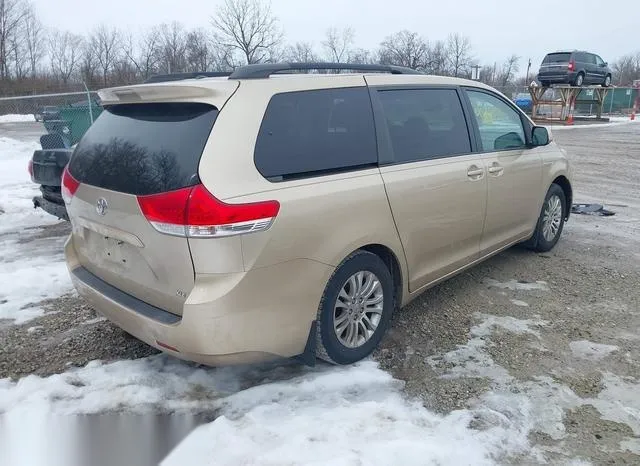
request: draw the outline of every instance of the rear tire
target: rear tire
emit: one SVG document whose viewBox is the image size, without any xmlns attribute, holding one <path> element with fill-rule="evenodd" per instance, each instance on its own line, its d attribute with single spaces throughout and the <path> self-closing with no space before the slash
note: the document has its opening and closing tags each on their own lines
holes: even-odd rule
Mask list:
<svg viewBox="0 0 640 466">
<path fill-rule="evenodd" d="M 574 81 L 574 86 L 579 87 L 581 87 L 584 83 L 584 75 L 581 71 L 576 77 Z"/>
<path fill-rule="evenodd" d="M 378 346 L 390 323 L 394 305 L 394 287 L 391 273 L 381 258 L 370 252 L 360 250 L 353 253 L 338 266 L 328 283 L 320 303 L 318 312 L 317 357 L 333 364 L 351 364 L 368 356 Z"/>
<path fill-rule="evenodd" d="M 549 87 L 550 85 L 550 83 L 546 81 L 542 81 L 540 83 L 542 88 L 543 87 Z"/>
<path fill-rule="evenodd" d="M 551 250 L 557 243 L 562 233 L 567 213 L 566 197 L 561 187 L 556 184 L 552 184 L 547 192 L 537 224 L 533 235 L 530 240 L 525 243 L 525 246 L 537 252 L 546 252 Z"/>
</svg>

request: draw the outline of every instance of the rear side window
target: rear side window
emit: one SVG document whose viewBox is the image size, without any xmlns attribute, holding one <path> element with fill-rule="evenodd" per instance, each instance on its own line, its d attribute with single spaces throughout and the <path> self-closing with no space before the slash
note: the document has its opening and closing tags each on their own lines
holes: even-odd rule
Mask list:
<svg viewBox="0 0 640 466">
<path fill-rule="evenodd" d="M 553 53 L 545 56 L 544 61 L 543 59 L 543 64 L 562 63 L 567 63 L 570 61 L 571 55 L 570 53 Z"/>
<path fill-rule="evenodd" d="M 409 162 L 462 154 L 471 152 L 470 137 L 459 97 L 455 89 L 408 89 L 404 90 L 381 90 L 378 94 L 384 113 L 393 150 L 395 163 Z"/>
<path fill-rule="evenodd" d="M 205 145 L 218 113 L 216 107 L 201 103 L 146 103 L 142 104 L 125 104 L 106 107 L 80 141 L 69 163 L 70 173 L 81 182 L 102 188 L 135 195 L 146 195 L 174 190 L 199 183 L 198 166 Z"/>
<path fill-rule="evenodd" d="M 307 176 L 312 176 L 372 166 L 377 163 L 377 150 L 371 104 L 367 89 L 363 87 L 306 91 L 276 94 L 270 100 L 258 134 L 254 155 L 256 167 L 263 176 L 273 181 L 278 181 Z"/>
</svg>

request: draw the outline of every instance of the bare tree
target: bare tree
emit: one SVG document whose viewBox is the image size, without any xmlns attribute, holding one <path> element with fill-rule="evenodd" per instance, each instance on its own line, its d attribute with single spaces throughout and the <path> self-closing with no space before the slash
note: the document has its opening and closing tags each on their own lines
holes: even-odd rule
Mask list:
<svg viewBox="0 0 640 466">
<path fill-rule="evenodd" d="M 443 41 L 437 41 L 429 47 L 426 63 L 426 71 L 431 74 L 443 76 L 449 75 L 446 43 Z"/>
<path fill-rule="evenodd" d="M 161 24 L 159 30 L 159 67 L 161 72 L 171 73 L 184 72 L 186 68 L 186 35 L 183 25 L 177 21 L 170 24 Z"/>
<path fill-rule="evenodd" d="M 276 17 L 272 14 L 270 4 L 261 2 L 257 0 L 225 0 L 224 4 L 212 19 L 216 43 L 223 49 L 234 50 L 241 54 L 244 63 L 250 64 L 268 61 L 273 58 L 274 51 L 281 44 L 283 35 Z"/>
<path fill-rule="evenodd" d="M 336 62 L 349 61 L 350 56 L 354 44 L 355 34 L 352 28 L 346 28 L 339 30 L 336 28 L 331 28 L 326 31 L 326 37 L 322 44 L 327 54 L 328 61 Z"/>
<path fill-rule="evenodd" d="M 37 73 L 39 65 L 45 54 L 44 31 L 41 23 L 36 14 L 32 3 L 28 3 L 25 12 L 23 19 L 23 30 L 25 45 L 31 77 L 35 77 Z"/>
<path fill-rule="evenodd" d="M 26 76 L 26 72 L 28 68 L 28 57 L 26 49 L 26 45 L 24 29 L 24 15 L 13 32 L 8 39 L 8 44 L 7 57 L 11 65 L 12 65 L 8 72 L 11 74 L 11 67 L 13 70 L 13 76 L 18 80 L 22 79 Z"/>
<path fill-rule="evenodd" d="M 0 0 L 0 80 L 10 78 L 10 61 L 15 59 L 14 50 L 17 39 L 18 30 L 25 14 L 25 2 L 22 0 Z"/>
<path fill-rule="evenodd" d="M 390 64 L 407 67 L 418 70 L 422 70 L 426 68 L 429 49 L 427 42 L 417 33 L 404 30 L 387 37 L 381 44 L 379 53 L 380 57 L 380 62 L 384 64 Z"/>
<path fill-rule="evenodd" d="M 315 62 L 319 60 L 313 49 L 313 45 L 308 42 L 298 42 L 285 48 L 285 59 L 290 62 L 297 62 L 301 63 L 308 62 Z"/>
<path fill-rule="evenodd" d="M 191 31 L 187 34 L 185 48 L 186 46 L 187 71 L 200 72 L 211 71 L 211 69 L 214 65 L 214 57 L 212 44 L 210 39 L 204 29 L 200 28 Z"/>
<path fill-rule="evenodd" d="M 480 68 L 479 73 L 479 80 L 484 83 L 493 86 L 497 86 L 498 71 L 498 67 L 496 62 L 492 65 L 485 65 Z"/>
<path fill-rule="evenodd" d="M 447 57 L 449 64 L 449 71 L 452 76 L 457 77 L 469 74 L 472 60 L 471 53 L 471 44 L 469 38 L 458 33 L 450 34 L 447 40 Z"/>
<path fill-rule="evenodd" d="M 498 80 L 500 85 L 505 87 L 512 83 L 516 73 L 519 71 L 519 63 L 520 57 L 514 54 L 507 58 L 507 59 L 502 65 Z"/>
<path fill-rule="evenodd" d="M 52 31 L 49 35 L 49 51 L 52 69 L 54 76 L 59 79 L 66 85 L 69 80 L 78 67 L 82 56 L 82 49 L 83 39 L 81 36 L 72 34 L 70 32 Z"/>
<path fill-rule="evenodd" d="M 104 25 L 99 25 L 93 32 L 90 37 L 89 42 L 92 49 L 95 54 L 95 58 L 102 74 L 103 85 L 107 87 L 109 73 L 113 68 L 119 58 L 120 44 L 120 38 L 119 31 L 115 28 L 109 28 Z"/>
<path fill-rule="evenodd" d="M 82 55 L 79 64 L 80 73 L 83 80 L 88 86 L 101 86 L 101 81 L 98 77 L 98 64 L 96 55 L 96 51 L 91 42 L 83 41 L 82 48 Z"/>
<path fill-rule="evenodd" d="M 614 80 L 618 85 L 631 86 L 634 80 L 640 79 L 640 52 L 636 52 L 638 53 L 625 55 L 618 59 L 612 66 Z"/>
<path fill-rule="evenodd" d="M 161 41 L 159 28 L 154 27 L 143 33 L 136 40 L 132 34 L 128 34 L 124 38 L 122 46 L 123 53 L 129 62 L 133 64 L 139 77 L 143 80 L 145 80 L 157 71 L 161 53 L 160 46 Z"/>
</svg>

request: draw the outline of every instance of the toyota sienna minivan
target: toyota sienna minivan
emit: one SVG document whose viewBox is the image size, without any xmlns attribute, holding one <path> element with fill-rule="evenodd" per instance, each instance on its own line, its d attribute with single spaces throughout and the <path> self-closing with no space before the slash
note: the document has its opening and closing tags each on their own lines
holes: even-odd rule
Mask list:
<svg viewBox="0 0 640 466">
<path fill-rule="evenodd" d="M 549 251 L 559 240 L 573 199 L 569 163 L 544 127 L 538 127 L 505 96 L 480 83 L 461 79 L 423 75 L 404 68 L 372 65 L 283 63 L 240 67 L 227 77 L 187 76 L 100 91 L 104 110 L 78 144 L 63 175 L 63 194 L 73 230 L 65 246 L 67 265 L 77 290 L 95 309 L 124 330 L 152 346 L 180 358 L 210 365 L 236 364 L 299 356 L 310 364 L 318 357 L 336 364 L 350 364 L 369 355 L 383 338 L 394 312 L 432 286 L 505 249 L 522 242 L 535 251 Z M 329 74 L 299 72 L 321 69 Z"/>
</svg>

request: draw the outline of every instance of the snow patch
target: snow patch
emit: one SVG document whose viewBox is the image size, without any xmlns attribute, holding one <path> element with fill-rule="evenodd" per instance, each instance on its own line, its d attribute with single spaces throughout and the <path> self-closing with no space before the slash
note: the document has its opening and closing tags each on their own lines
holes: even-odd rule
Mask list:
<svg viewBox="0 0 640 466">
<path fill-rule="evenodd" d="M 568 387 L 549 377 L 534 376 L 531 380 L 521 381 L 510 375 L 507 369 L 496 363 L 487 350 L 493 344 L 491 339 L 498 328 L 517 333 L 528 333 L 539 337 L 536 327 L 544 326 L 547 322 L 540 320 L 521 320 L 508 317 L 498 317 L 476 313 L 475 317 L 483 320 L 471 329 L 471 338 L 467 343 L 442 356 L 443 365 L 436 359 L 428 357 L 427 361 L 443 378 L 454 377 L 482 377 L 491 379 L 492 389 L 473 402 L 473 409 L 480 414 L 480 419 L 490 425 L 499 425 L 507 420 L 511 423 L 511 427 L 523 432 L 537 431 L 545 433 L 555 440 L 561 440 L 566 434 L 563 421 L 564 411 L 585 405 L 591 405 L 599 411 L 603 419 L 626 424 L 631 428 L 636 436 L 640 436 L 640 382 L 631 378 L 623 378 L 611 373 L 603 373 L 603 390 L 594 398 L 581 398 Z M 599 345 L 588 342 L 574 342 L 578 351 L 591 351 L 594 344 L 596 355 L 607 354 L 619 348 L 609 345 Z M 630 443 L 630 448 L 638 445 Z M 543 451 L 537 452 L 544 456 Z"/>
<path fill-rule="evenodd" d="M 568 344 L 574 356 L 575 357 L 585 359 L 601 359 L 607 356 L 611 353 L 618 350 L 618 346 L 596 343 L 585 340 L 578 341 L 573 341 Z"/>
<path fill-rule="evenodd" d="M 49 238 L 43 242 L 34 241 L 27 245 L 23 245 L 15 241 L 5 241 L 0 248 L 0 319 L 12 319 L 17 326 L 45 314 L 38 304 L 42 300 L 58 297 L 71 289 L 72 285 L 62 253 L 65 238 Z"/>
<path fill-rule="evenodd" d="M 114 410 L 129 410 L 135 412 L 145 412 L 154 407 L 169 411 L 211 409 L 213 399 L 238 390 L 237 379 L 231 370 L 212 371 L 194 367 L 163 355 L 143 359 L 118 361 L 107 365 L 94 360 L 82 368 L 44 378 L 31 375 L 14 382 L 9 379 L 0 379 L 0 413 L 22 413 L 37 412 L 57 415 L 88 414 Z"/>
<path fill-rule="evenodd" d="M 485 284 L 491 288 L 507 289 L 517 291 L 533 291 L 535 290 L 548 291 L 549 289 L 547 282 L 543 281 L 529 282 L 518 281 L 513 279 L 506 282 L 500 282 L 494 279 L 486 279 Z"/>
<path fill-rule="evenodd" d="M 497 328 L 516 334 L 530 334 L 539 339 L 540 334 L 536 327 L 544 326 L 548 322 L 538 319 L 531 319 L 523 320 L 508 316 L 498 316 L 477 313 L 473 316 L 481 322 L 470 329 L 471 339 L 464 345 L 459 345 L 456 349 L 441 356 L 431 357 L 426 360 L 435 369 L 443 363 L 448 368 L 443 377 L 487 377 L 496 382 L 507 383 L 513 380 L 507 369 L 495 363 L 487 351 L 487 347 L 490 342 L 489 338 Z"/>
<path fill-rule="evenodd" d="M 34 333 L 43 329 L 45 327 L 41 326 L 32 326 L 27 329 L 27 333 Z"/>
<path fill-rule="evenodd" d="M 189 411 L 214 413 L 218 416 L 213 422 L 194 431 L 165 460 L 164 465 L 203 464 L 256 464 L 394 464 L 489 465 L 502 455 L 527 453 L 529 447 L 525 431 L 506 417 L 500 416 L 500 421 L 482 428 L 471 427 L 480 414 L 472 410 L 457 410 L 444 417 L 430 412 L 418 403 L 409 401 L 401 395 L 402 384 L 369 360 L 341 368 L 322 366 L 312 369 L 297 366 L 269 368 L 253 367 L 201 368 L 161 354 L 149 358 L 105 364 L 95 361 L 82 368 L 44 378 L 29 376 L 15 382 L 8 379 L 0 380 L 0 411 L 6 419 L 25 419 L 29 417 L 94 413 L 113 410 L 138 413 L 152 411 L 174 412 Z"/>
<path fill-rule="evenodd" d="M 34 150 L 40 147 L 37 143 L 20 141 L 5 137 L 0 137 L 0 208 L 4 213 L 0 214 L 0 319 L 11 319 L 16 324 L 22 324 L 43 315 L 44 311 L 36 305 L 39 301 L 59 296 L 71 290 L 72 286 L 62 253 L 65 238 L 56 237 L 29 240 L 29 236 L 34 236 L 41 232 L 43 227 L 57 223 L 57 219 L 40 209 L 34 209 L 31 198 L 39 193 L 38 186 L 31 182 L 27 169 L 28 162 Z"/>
<path fill-rule="evenodd" d="M 6 123 L 27 122 L 32 122 L 36 121 L 34 115 L 30 114 L 8 114 L 6 115 L 0 115 L 0 123 Z"/>
<path fill-rule="evenodd" d="M 57 223 L 57 219 L 41 209 L 33 209 L 32 197 L 39 194 L 39 187 L 31 181 L 28 171 L 28 163 L 33 154 L 34 150 L 40 149 L 40 145 L 34 141 L 27 142 L 0 136 L 0 210 L 4 211 L 0 216 L 0 235 L 6 233 L 23 234 L 27 228 Z"/>
<path fill-rule="evenodd" d="M 633 453 L 638 454 L 640 455 L 640 439 L 629 439 L 620 442 L 620 448 L 623 450 L 627 450 Z"/>
<path fill-rule="evenodd" d="M 587 404 L 592 404 L 601 414 L 603 419 L 628 425 L 633 431 L 635 436 L 640 436 L 640 395 L 640 381 L 629 378 L 623 378 L 615 374 L 606 372 L 603 375 L 602 381 L 604 388 L 598 395 L 596 399 L 587 400 Z"/>
<path fill-rule="evenodd" d="M 549 126 L 553 131 L 560 130 L 587 129 L 600 128 L 604 128 L 624 125 L 629 124 L 636 124 L 639 120 L 630 120 L 630 117 L 611 117 L 609 122 L 598 123 L 590 124 L 576 124 L 568 126 L 566 125 L 553 125 Z"/>
<path fill-rule="evenodd" d="M 512 333 L 519 334 L 531 334 L 540 339 L 540 332 L 533 327 L 541 327 L 547 325 L 548 322 L 539 318 L 539 316 L 533 316 L 537 319 L 518 319 L 511 316 L 498 316 L 479 313 L 475 313 L 474 316 L 477 319 L 482 319 L 481 323 L 471 329 L 471 336 L 484 337 L 490 336 L 495 328 L 501 328 Z"/>
<path fill-rule="evenodd" d="M 511 299 L 510 302 L 516 306 L 523 307 L 528 307 L 529 305 L 527 302 L 519 300 L 513 299 Z"/>
<path fill-rule="evenodd" d="M 469 428 L 476 414 L 468 410 L 455 411 L 444 417 L 428 412 L 421 404 L 408 402 L 399 394 L 399 382 L 379 369 L 375 363 L 366 361 L 347 368 L 334 368 L 306 374 L 290 382 L 257 386 L 231 396 L 223 401 L 222 415 L 212 423 L 198 428 L 171 452 L 161 465 L 208 464 L 214 461 L 220 465 L 253 464 L 269 465 L 292 464 L 380 464 L 425 465 L 494 464 L 494 457 L 507 453 L 527 450 L 528 440 L 510 422 L 480 430 Z"/>
</svg>

